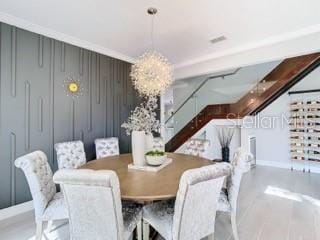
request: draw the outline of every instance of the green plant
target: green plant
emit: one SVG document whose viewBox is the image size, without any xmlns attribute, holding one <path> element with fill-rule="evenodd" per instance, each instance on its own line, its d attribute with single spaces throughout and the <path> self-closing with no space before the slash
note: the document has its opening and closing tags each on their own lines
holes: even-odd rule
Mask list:
<svg viewBox="0 0 320 240">
<path fill-rule="evenodd" d="M 146 156 L 164 156 L 165 154 L 165 152 L 156 150 L 153 150 L 148 152 L 147 151 Z"/>
</svg>

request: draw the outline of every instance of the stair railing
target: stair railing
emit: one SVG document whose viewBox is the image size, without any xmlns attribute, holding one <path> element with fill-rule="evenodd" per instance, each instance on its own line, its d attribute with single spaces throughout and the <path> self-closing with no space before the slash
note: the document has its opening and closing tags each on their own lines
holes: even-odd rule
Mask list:
<svg viewBox="0 0 320 240">
<path fill-rule="evenodd" d="M 165 122 L 166 125 L 177 113 L 178 113 L 180 109 L 184 107 L 187 102 L 192 98 L 197 97 L 196 93 L 210 80 L 216 79 L 219 78 L 226 78 L 224 77 L 235 75 L 240 69 L 241 68 L 237 68 L 237 69 L 230 73 L 221 74 L 213 76 L 208 77 L 203 81 L 202 82 L 183 102 L 171 115 Z"/>
</svg>

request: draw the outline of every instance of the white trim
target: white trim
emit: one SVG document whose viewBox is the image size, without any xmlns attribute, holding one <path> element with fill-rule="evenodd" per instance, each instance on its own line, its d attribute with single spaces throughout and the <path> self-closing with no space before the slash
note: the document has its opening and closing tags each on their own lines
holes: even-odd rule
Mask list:
<svg viewBox="0 0 320 240">
<path fill-rule="evenodd" d="M 0 221 L 2 221 L 10 218 L 13 217 L 17 216 L 21 214 L 26 213 L 33 210 L 34 209 L 33 205 L 33 201 L 29 201 L 27 202 L 13 206 L 6 208 L 0 210 Z"/>
<path fill-rule="evenodd" d="M 292 32 L 288 32 L 280 35 L 276 35 L 265 39 L 260 41 L 253 42 L 236 47 L 223 51 L 218 52 L 213 54 L 209 54 L 198 58 L 196 58 L 183 62 L 174 65 L 175 69 L 181 68 L 192 65 L 211 60 L 231 55 L 248 51 L 255 49 L 264 47 L 296 39 L 302 37 L 320 32 L 320 24 L 316 24 L 318 25 L 314 25 Z"/>
<path fill-rule="evenodd" d="M 14 16 L 0 11 L 0 21 L 29 31 L 51 38 L 68 43 L 69 44 L 73 45 L 89 50 L 96 52 L 115 58 L 131 63 L 135 62 L 135 59 L 122 53 L 113 50 L 108 48 L 103 47 L 99 45 L 73 37 L 64 33 L 59 32 L 39 25 Z"/>
<path fill-rule="evenodd" d="M 293 163 L 288 163 L 272 161 L 257 160 L 256 163 L 256 165 L 265 166 L 280 168 L 285 169 L 291 169 L 291 167 L 295 170 L 301 171 L 303 170 L 303 166 L 299 164 Z M 310 166 L 310 169 L 311 173 L 320 173 L 320 168 L 314 167 L 315 166 Z"/>
</svg>

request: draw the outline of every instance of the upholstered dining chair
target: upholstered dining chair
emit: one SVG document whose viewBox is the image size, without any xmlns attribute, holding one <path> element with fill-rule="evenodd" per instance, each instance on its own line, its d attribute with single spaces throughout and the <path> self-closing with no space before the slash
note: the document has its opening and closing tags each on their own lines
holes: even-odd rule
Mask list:
<svg viewBox="0 0 320 240">
<path fill-rule="evenodd" d="M 68 215 L 67 210 L 65 206 L 63 197 L 62 193 L 56 193 L 56 187 L 54 183 L 51 169 L 48 163 L 46 154 L 41 151 L 35 151 L 19 158 L 15 160 L 15 166 L 23 171 L 26 177 L 31 193 L 33 199 L 33 203 L 35 211 L 36 228 L 36 240 L 42 239 L 43 230 L 43 226 L 44 222 L 48 222 L 56 220 L 68 219 Z"/>
<path fill-rule="evenodd" d="M 230 175 L 231 167 L 230 163 L 219 163 L 214 165 L 206 166 L 201 168 L 188 170 L 184 172 L 180 180 L 179 187 L 175 201 L 161 201 L 148 205 L 143 208 L 143 220 L 155 228 L 155 230 L 167 240 L 199 240 L 207 236 L 213 240 L 215 221 L 215 217 L 219 196 L 225 176 Z"/>
<path fill-rule="evenodd" d="M 58 168 L 61 169 L 72 169 L 77 168 L 85 164 L 86 162 L 86 156 L 84 148 L 84 145 L 82 141 L 69 141 L 71 142 L 67 142 L 59 143 L 55 144 L 55 148 L 57 155 Z"/>
<path fill-rule="evenodd" d="M 96 156 L 97 159 L 106 157 L 111 156 L 119 155 L 119 142 L 118 138 L 114 137 L 109 137 L 111 138 L 100 138 L 95 140 Z"/>
<path fill-rule="evenodd" d="M 138 233 L 141 237 L 141 221 L 142 211 L 139 205 L 132 203 L 121 203 L 120 191 L 118 178 L 115 172 L 110 170 L 105 170 L 97 171 L 86 169 L 63 169 L 55 173 L 54 178 L 54 182 L 61 185 L 67 206 L 69 214 L 70 239 L 75 240 L 86 240 L 90 239 L 101 240 L 126 240 L 130 238 L 134 229 L 138 227 L 139 231 Z"/>
<path fill-rule="evenodd" d="M 185 154 L 202 157 L 204 157 L 204 156 L 210 145 L 210 144 L 209 140 L 192 138 L 186 142 Z"/>
<path fill-rule="evenodd" d="M 218 212 L 226 212 L 230 214 L 232 229 L 234 240 L 239 240 L 236 218 L 237 210 L 237 201 L 240 188 L 241 180 L 244 173 L 250 170 L 251 165 L 251 161 L 252 155 L 248 153 L 242 148 L 238 148 L 234 155 L 232 162 L 231 160 L 232 170 L 231 174 L 227 177 L 226 184 L 226 189 L 222 189 L 219 199 Z"/>
<path fill-rule="evenodd" d="M 163 138 L 159 137 L 155 137 L 153 140 L 153 150 L 164 151 L 165 151 L 165 144 Z"/>
</svg>

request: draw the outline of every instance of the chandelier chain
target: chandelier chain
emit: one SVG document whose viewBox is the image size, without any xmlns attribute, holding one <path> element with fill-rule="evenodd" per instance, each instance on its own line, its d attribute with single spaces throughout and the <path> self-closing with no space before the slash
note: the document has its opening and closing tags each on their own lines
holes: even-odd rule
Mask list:
<svg viewBox="0 0 320 240">
<path fill-rule="evenodd" d="M 155 16 L 153 13 L 152 17 L 151 26 L 151 38 L 152 50 L 155 50 L 154 41 L 154 20 Z"/>
</svg>

